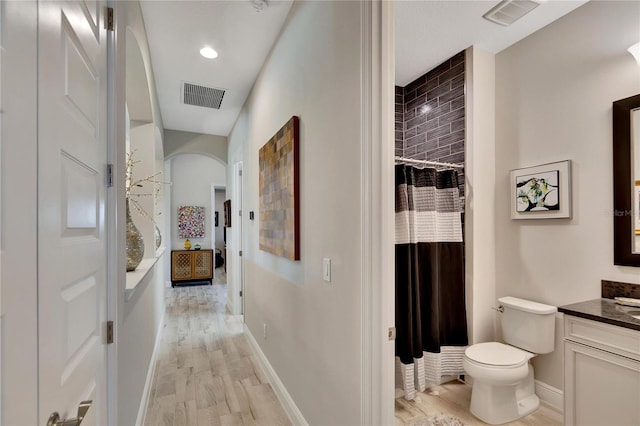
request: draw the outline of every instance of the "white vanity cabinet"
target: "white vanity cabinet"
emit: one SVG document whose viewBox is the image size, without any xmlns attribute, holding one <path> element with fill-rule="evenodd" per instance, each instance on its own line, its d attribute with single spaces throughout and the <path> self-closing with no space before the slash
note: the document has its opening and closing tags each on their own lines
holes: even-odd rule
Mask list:
<svg viewBox="0 0 640 426">
<path fill-rule="evenodd" d="M 564 314 L 564 413 L 566 426 L 640 425 L 640 331 L 594 321 Z"/>
</svg>

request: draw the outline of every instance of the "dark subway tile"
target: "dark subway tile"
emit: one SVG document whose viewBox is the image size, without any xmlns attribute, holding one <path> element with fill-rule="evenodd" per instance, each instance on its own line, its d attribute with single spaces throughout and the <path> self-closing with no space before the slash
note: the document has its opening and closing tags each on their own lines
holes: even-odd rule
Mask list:
<svg viewBox="0 0 640 426">
<path fill-rule="evenodd" d="M 405 122 L 415 117 L 416 115 L 416 110 L 414 109 L 410 110 L 405 110 L 404 115 L 404 120 Z"/>
<path fill-rule="evenodd" d="M 444 135 L 439 138 L 439 146 L 451 145 L 457 142 L 464 141 L 465 135 L 465 134 L 464 130 L 456 132 L 445 135 Z"/>
<path fill-rule="evenodd" d="M 464 164 L 464 152 L 459 152 L 454 154 L 447 156 L 441 158 L 440 161 L 458 164 Z"/>
<path fill-rule="evenodd" d="M 450 104 L 451 103 L 443 103 L 445 104 L 439 103 L 441 104 L 437 108 L 433 108 L 428 114 L 428 119 L 430 120 L 438 117 L 451 111 Z"/>
<path fill-rule="evenodd" d="M 396 108 L 395 117 L 395 122 L 402 122 L 403 120 L 404 115 L 403 111 L 398 111 Z"/>
<path fill-rule="evenodd" d="M 451 154 L 454 155 L 452 154 L 460 153 L 460 152 L 464 153 L 465 145 L 465 141 L 463 140 L 458 142 L 457 142 L 450 145 Z"/>
<path fill-rule="evenodd" d="M 454 55 L 450 60 L 450 65 L 453 67 L 461 63 L 464 63 L 465 61 L 465 52 L 464 50 Z"/>
<path fill-rule="evenodd" d="M 465 84 L 465 74 L 463 73 L 455 77 L 451 80 L 452 88 L 454 88 L 460 86 L 464 86 Z"/>
<path fill-rule="evenodd" d="M 418 94 L 417 94 L 416 90 L 412 90 L 411 92 L 405 93 L 404 98 L 404 102 L 405 104 L 412 101 L 414 99 L 415 99 Z"/>
<path fill-rule="evenodd" d="M 396 145 L 398 141 L 399 141 L 402 145 L 404 140 L 403 133 L 402 131 L 395 131 L 395 137 Z"/>
<path fill-rule="evenodd" d="M 451 100 L 451 108 L 452 110 L 462 108 L 465 106 L 465 96 L 461 96 Z"/>
<path fill-rule="evenodd" d="M 415 89 L 426 82 L 426 75 L 422 75 L 404 87 L 404 92 L 405 94 Z"/>
<path fill-rule="evenodd" d="M 426 154 L 427 160 L 437 161 L 450 155 L 450 150 L 448 146 L 447 146 L 445 147 L 444 147 L 429 151 Z"/>
<path fill-rule="evenodd" d="M 404 130 L 403 128 L 403 124 L 400 120 L 400 122 L 396 121 L 395 124 L 395 129 L 396 131 L 400 131 Z"/>
<path fill-rule="evenodd" d="M 454 99 L 464 95 L 464 86 L 459 86 L 439 96 L 439 101 L 441 105 L 444 103 L 450 102 Z"/>
<path fill-rule="evenodd" d="M 398 104 L 403 104 L 403 95 L 400 94 L 400 95 L 396 93 L 395 96 L 395 103 Z"/>
<path fill-rule="evenodd" d="M 426 136 L 425 134 L 421 134 L 413 137 L 409 138 L 406 139 L 406 143 L 405 145 L 407 148 L 419 145 L 425 142 L 426 140 Z"/>
<path fill-rule="evenodd" d="M 426 122 L 426 116 L 424 115 L 419 115 L 409 120 L 405 121 L 405 130 L 408 130 L 421 124 Z"/>
<path fill-rule="evenodd" d="M 414 127 L 406 131 L 404 135 L 405 139 L 408 139 L 415 136 L 419 133 L 418 131 L 419 125 L 418 127 Z"/>
<path fill-rule="evenodd" d="M 439 77 L 439 75 L 446 71 L 450 69 L 450 62 L 451 61 L 447 60 L 433 69 L 428 72 L 427 75 L 427 80 Z"/>
<path fill-rule="evenodd" d="M 427 93 L 427 100 L 431 100 L 440 97 L 444 94 L 449 93 L 451 90 L 450 82 L 446 82 L 443 84 L 438 85 L 435 89 L 434 89 L 428 92 Z M 440 101 L 440 104 L 442 104 L 442 101 Z"/>
<path fill-rule="evenodd" d="M 396 155 L 394 156 L 398 156 L 402 157 L 404 155 L 403 152 L 402 148 L 396 148 L 394 154 Z"/>
<path fill-rule="evenodd" d="M 405 103 L 405 111 L 416 108 L 423 104 L 427 102 L 427 99 L 425 95 L 422 95 L 415 98 L 411 101 Z"/>
<path fill-rule="evenodd" d="M 434 150 L 438 148 L 437 144 L 437 140 L 433 140 L 435 141 L 428 141 L 421 144 L 416 147 L 418 153 L 425 153 L 425 154 L 430 151 Z"/>
<path fill-rule="evenodd" d="M 459 119 L 464 118 L 465 114 L 464 113 L 464 109 L 458 109 L 452 111 L 448 113 L 443 114 L 438 117 L 439 123 L 440 126 L 451 123 Z"/>
<path fill-rule="evenodd" d="M 424 94 L 429 92 L 436 88 L 439 84 L 438 78 L 434 78 L 436 79 L 429 80 L 423 85 L 417 88 L 417 94 Z"/>
<path fill-rule="evenodd" d="M 452 122 L 451 125 L 451 129 L 452 133 L 461 130 L 465 130 L 465 121 L 464 116 L 463 118 Z"/>
<path fill-rule="evenodd" d="M 438 139 L 441 137 L 450 133 L 450 125 L 446 124 L 448 125 L 441 126 L 433 130 L 427 132 L 427 140 L 430 141 L 434 139 Z"/>
<path fill-rule="evenodd" d="M 417 133 L 425 133 L 438 127 L 438 120 L 436 117 L 435 119 L 429 120 L 426 123 L 422 124 L 417 127 Z"/>
<path fill-rule="evenodd" d="M 398 96 L 402 96 L 404 92 L 404 88 L 399 86 L 395 86 L 395 95 Z"/>
<path fill-rule="evenodd" d="M 412 156 L 416 155 L 417 151 L 416 145 L 412 147 L 405 147 L 404 152 L 404 156 L 408 158 L 412 158 Z"/>
<path fill-rule="evenodd" d="M 464 80 L 464 64 L 460 64 L 442 73 L 438 76 L 439 83 L 442 84 L 448 81 L 452 81 L 456 77 L 462 75 Z"/>
</svg>

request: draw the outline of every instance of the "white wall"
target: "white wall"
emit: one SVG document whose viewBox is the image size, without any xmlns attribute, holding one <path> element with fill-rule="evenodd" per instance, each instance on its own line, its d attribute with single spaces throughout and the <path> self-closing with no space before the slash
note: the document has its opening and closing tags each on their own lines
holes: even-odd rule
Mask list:
<svg viewBox="0 0 640 426">
<path fill-rule="evenodd" d="M 164 129 L 164 150 L 165 157 L 173 157 L 174 155 L 187 153 L 207 155 L 218 159 L 223 162 L 226 162 L 227 156 L 227 137 L 222 136 L 196 133 L 169 129 Z"/>
<path fill-rule="evenodd" d="M 496 57 L 496 228 L 497 296 L 509 295 L 526 298 L 558 306 L 600 297 L 600 279 L 640 283 L 640 268 L 613 266 L 612 168 L 612 101 L 640 93 L 640 71 L 627 48 L 640 40 L 640 2 L 592 1 L 500 53 Z M 566 159 L 573 160 L 573 219 L 511 221 L 509 214 L 508 170 Z M 535 358 L 536 375 L 539 380 L 557 388 L 563 388 L 561 322 L 557 321 L 558 329 L 555 353 Z"/>
<path fill-rule="evenodd" d="M 495 313 L 489 308 L 495 305 L 495 283 L 496 279 L 495 238 L 495 158 L 495 55 L 476 47 L 470 47 L 466 52 L 466 80 L 467 105 L 466 109 L 465 174 L 466 178 L 465 187 L 466 212 L 465 217 L 465 250 L 466 262 L 465 273 L 467 318 L 470 343 L 489 341 L 494 339 Z"/>
<path fill-rule="evenodd" d="M 142 398 L 148 369 L 164 310 L 164 288 L 168 258 L 168 251 L 163 255 L 136 289 L 131 299 L 125 302 L 125 286 L 124 249 L 118 251 L 119 257 L 116 332 L 117 363 L 118 377 L 117 390 L 113 395 L 118 404 L 117 425 L 131 425 L 135 424 Z M 118 218 L 124 218 L 124 159 L 125 155 L 124 142 L 124 102 L 126 94 L 122 84 L 126 74 L 124 68 L 125 58 L 123 41 L 132 39 L 126 35 L 127 28 L 137 41 L 147 82 L 151 109 L 150 125 L 143 126 L 148 150 L 139 159 L 152 169 L 158 170 L 158 165 L 162 164 L 163 150 L 159 149 L 162 145 L 162 134 L 163 124 L 156 93 L 149 49 L 139 3 L 135 1 L 115 3 L 118 47 L 116 62 L 119 81 L 117 87 L 116 102 L 123 102 L 117 105 L 116 118 L 119 124 L 116 139 L 123 142 L 117 146 L 116 177 L 115 183 L 118 187 Z M 145 257 L 152 257 L 155 253 L 152 235 L 145 244 Z M 124 229 L 119 229 L 118 242 L 117 247 L 124 248 Z M 140 217 L 139 224 L 144 227 L 146 221 Z M 149 214 L 154 212 L 154 206 L 151 202 Z M 146 80 L 142 78 L 135 81 Z"/>
<path fill-rule="evenodd" d="M 177 233 L 177 212 L 179 206 L 201 206 L 205 208 L 205 238 L 190 238 L 192 246 L 199 243 L 203 249 L 212 249 L 212 216 L 211 212 L 212 200 L 212 184 L 219 185 L 226 185 L 226 167 L 221 162 L 206 156 L 197 154 L 182 154 L 171 158 L 171 209 L 168 213 L 171 223 L 171 234 L 168 240 L 171 241 L 171 249 L 183 249 L 185 239 L 179 239 Z"/>
<path fill-rule="evenodd" d="M 237 153 L 243 153 L 244 202 L 243 211 L 255 211 L 259 217 L 258 171 L 258 150 L 294 115 L 300 116 L 300 187 L 301 261 L 293 262 L 259 250 L 259 220 L 249 221 L 247 213 L 243 215 L 245 237 L 245 323 L 309 424 L 335 425 L 360 424 L 361 376 L 361 266 L 361 164 L 360 130 L 362 121 L 360 99 L 361 64 L 360 47 L 360 4 L 356 2 L 295 2 L 284 28 L 265 65 L 229 137 L 229 165 L 238 160 Z M 322 281 L 322 257 L 332 258 L 332 284 Z M 267 339 L 263 338 L 263 324 L 268 328 Z M 231 169 L 227 181 L 232 182 Z"/>
</svg>

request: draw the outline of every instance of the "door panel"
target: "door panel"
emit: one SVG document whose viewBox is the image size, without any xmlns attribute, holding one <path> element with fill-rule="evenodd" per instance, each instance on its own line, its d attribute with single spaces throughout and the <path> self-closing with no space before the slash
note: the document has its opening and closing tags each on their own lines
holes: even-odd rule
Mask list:
<svg viewBox="0 0 640 426">
<path fill-rule="evenodd" d="M 50 413 L 58 411 L 62 419 L 75 417 L 80 400 L 90 399 L 94 401 L 82 425 L 106 424 L 106 344 L 102 331 L 106 320 L 106 289 L 105 178 L 107 146 L 106 141 L 106 41 L 103 26 L 99 24 L 103 3 L 86 1 L 41 1 L 39 5 L 39 25 L 38 188 L 38 282 L 40 403 L 39 422 L 45 425 Z"/>
</svg>

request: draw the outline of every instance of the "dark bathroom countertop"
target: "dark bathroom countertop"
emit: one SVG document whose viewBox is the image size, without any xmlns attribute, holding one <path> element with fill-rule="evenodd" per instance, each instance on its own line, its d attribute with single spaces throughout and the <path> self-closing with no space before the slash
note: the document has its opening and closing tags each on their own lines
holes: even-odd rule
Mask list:
<svg viewBox="0 0 640 426">
<path fill-rule="evenodd" d="M 640 307 L 631 307 L 618 304 L 612 299 L 601 298 L 562 306 L 558 308 L 559 312 L 563 312 L 565 314 L 579 317 L 595 321 L 614 325 L 626 328 L 640 331 L 640 319 L 637 319 L 627 313 L 632 311 L 639 312 L 635 315 L 640 315 Z"/>
</svg>

